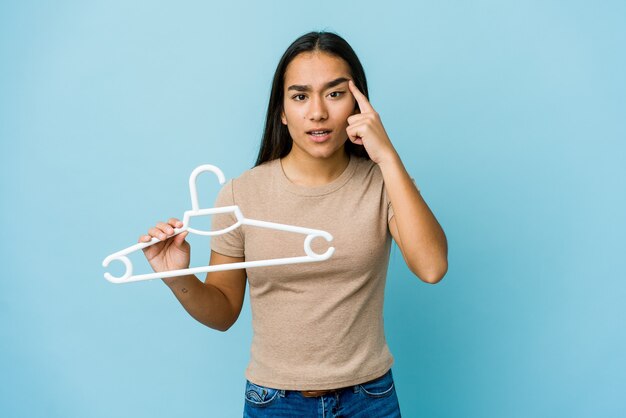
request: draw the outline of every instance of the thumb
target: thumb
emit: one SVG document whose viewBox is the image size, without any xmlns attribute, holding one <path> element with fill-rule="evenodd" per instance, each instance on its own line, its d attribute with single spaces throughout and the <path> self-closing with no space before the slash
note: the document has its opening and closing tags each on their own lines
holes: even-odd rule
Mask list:
<svg viewBox="0 0 626 418">
<path fill-rule="evenodd" d="M 188 234 L 188 231 L 184 231 L 176 236 L 174 239 L 174 244 L 178 247 L 179 247 L 184 244 L 185 239 Z"/>
</svg>

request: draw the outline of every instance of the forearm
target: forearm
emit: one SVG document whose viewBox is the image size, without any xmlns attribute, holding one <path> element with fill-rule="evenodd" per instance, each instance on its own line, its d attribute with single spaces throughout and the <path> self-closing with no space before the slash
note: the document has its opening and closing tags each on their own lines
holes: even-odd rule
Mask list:
<svg viewBox="0 0 626 418">
<path fill-rule="evenodd" d="M 226 331 L 234 322 L 232 307 L 226 297 L 219 288 L 207 283 L 203 283 L 194 275 L 183 276 L 170 278 L 164 278 L 163 281 L 170 289 L 188 313 L 199 322 L 211 328 L 222 331 Z"/>
<path fill-rule="evenodd" d="M 436 282 L 447 272 L 447 241 L 443 230 L 411 179 L 399 156 L 394 152 L 389 159 L 379 164 L 383 177 L 388 196 L 393 207 L 395 220 L 405 259 L 410 269 L 421 278 L 431 282 Z"/>
</svg>

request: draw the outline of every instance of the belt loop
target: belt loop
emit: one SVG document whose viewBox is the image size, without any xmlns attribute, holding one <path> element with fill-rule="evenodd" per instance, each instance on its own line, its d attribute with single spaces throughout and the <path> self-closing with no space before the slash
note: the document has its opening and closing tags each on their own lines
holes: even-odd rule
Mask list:
<svg viewBox="0 0 626 418">
<path fill-rule="evenodd" d="M 360 390 L 359 385 L 354 385 L 353 387 L 353 391 L 355 394 L 359 392 Z"/>
</svg>

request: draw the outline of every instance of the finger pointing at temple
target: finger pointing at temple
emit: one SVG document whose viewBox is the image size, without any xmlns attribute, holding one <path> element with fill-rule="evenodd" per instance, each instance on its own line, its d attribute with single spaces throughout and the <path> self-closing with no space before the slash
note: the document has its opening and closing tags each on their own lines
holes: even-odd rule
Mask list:
<svg viewBox="0 0 626 418">
<path fill-rule="evenodd" d="M 367 98 L 357 87 L 352 80 L 349 80 L 348 85 L 350 90 L 355 98 L 360 109 L 361 113 L 373 112 L 374 110 Z"/>
</svg>

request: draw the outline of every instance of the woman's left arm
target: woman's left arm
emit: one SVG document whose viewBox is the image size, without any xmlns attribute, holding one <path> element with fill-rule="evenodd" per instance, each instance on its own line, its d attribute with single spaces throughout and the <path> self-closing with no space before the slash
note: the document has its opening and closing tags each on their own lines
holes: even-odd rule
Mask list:
<svg viewBox="0 0 626 418">
<path fill-rule="evenodd" d="M 379 116 L 366 98 L 350 80 L 349 87 L 359 106 L 361 113 L 349 116 L 347 132 L 349 139 L 354 143 L 363 145 L 371 159 L 380 167 L 388 196 L 394 209 L 394 215 L 389 224 L 390 231 L 411 271 L 423 281 L 434 284 L 441 280 L 447 271 L 447 240 L 443 230 L 411 179 L 385 131 Z"/>
</svg>

